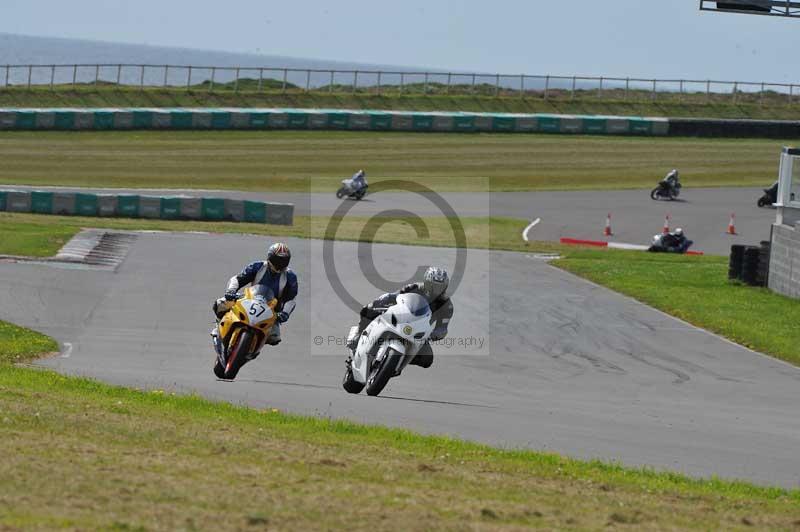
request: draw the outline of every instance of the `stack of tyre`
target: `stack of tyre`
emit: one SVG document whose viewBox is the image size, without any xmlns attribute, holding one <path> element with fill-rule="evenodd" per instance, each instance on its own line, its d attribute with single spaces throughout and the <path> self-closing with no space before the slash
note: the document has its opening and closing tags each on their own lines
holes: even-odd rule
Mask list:
<svg viewBox="0 0 800 532">
<path fill-rule="evenodd" d="M 760 246 L 732 245 L 729 261 L 729 266 L 728 277 L 732 280 L 737 280 L 751 286 L 767 286 L 769 266 L 770 245 L 770 241 L 762 241 Z"/>
</svg>

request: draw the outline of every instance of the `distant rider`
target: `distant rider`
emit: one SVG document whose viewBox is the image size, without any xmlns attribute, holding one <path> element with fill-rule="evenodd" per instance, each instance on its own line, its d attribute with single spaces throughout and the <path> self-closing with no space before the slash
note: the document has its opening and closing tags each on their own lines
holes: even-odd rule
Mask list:
<svg viewBox="0 0 800 532">
<path fill-rule="evenodd" d="M 358 328 L 357 333 L 348 338 L 347 347 L 353 352 L 362 333 L 372 321 L 382 314 L 389 307 L 396 304 L 397 297 L 401 294 L 413 293 L 421 295 L 427 299 L 431 308 L 435 325 L 434 329 L 430 336 L 429 341 L 437 341 L 446 337 L 448 333 L 448 327 L 454 311 L 453 303 L 446 293 L 449 283 L 449 277 L 446 269 L 435 267 L 429 267 L 424 274 L 422 282 L 408 284 L 396 292 L 383 294 L 361 310 L 361 318 Z M 411 364 L 427 368 L 433 364 L 433 353 L 430 345 L 427 341 L 420 349 Z"/>
<path fill-rule="evenodd" d="M 651 251 L 661 251 L 683 253 L 687 250 L 692 243 L 684 234 L 682 228 L 676 228 L 675 231 L 665 234 L 655 236 L 653 245 L 648 249 Z"/>
<path fill-rule="evenodd" d="M 367 186 L 367 183 L 365 171 L 361 169 L 353 175 L 351 179 L 351 187 L 353 191 L 357 191 Z"/>
<path fill-rule="evenodd" d="M 671 188 L 676 190 L 681 188 L 680 178 L 679 173 L 677 169 L 672 169 L 662 181 L 668 184 Z"/>
<path fill-rule="evenodd" d="M 279 325 L 286 322 L 294 310 L 296 304 L 294 300 L 298 292 L 298 282 L 296 274 L 288 268 L 292 254 L 285 243 L 274 243 L 268 248 L 266 261 L 256 261 L 245 267 L 242 272 L 230 279 L 224 297 L 217 300 L 212 307 L 217 319 L 217 324 L 212 328 L 211 335 L 217 337 L 219 333 L 218 326 L 219 322 L 237 299 L 239 290 L 249 284 L 255 285 L 259 284 L 268 286 L 273 292 L 278 301 L 275 311 L 277 315 L 277 320 L 266 339 L 266 344 L 275 346 L 280 343 L 281 339 Z"/>
</svg>

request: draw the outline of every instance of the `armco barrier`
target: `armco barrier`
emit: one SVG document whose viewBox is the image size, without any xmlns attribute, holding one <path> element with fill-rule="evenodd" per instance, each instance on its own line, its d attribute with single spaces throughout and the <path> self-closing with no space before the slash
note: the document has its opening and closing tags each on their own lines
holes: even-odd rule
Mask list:
<svg viewBox="0 0 800 532">
<path fill-rule="evenodd" d="M 260 129 L 289 129 L 390 131 L 484 132 L 553 133 L 631 135 L 672 135 L 670 121 L 664 118 L 617 117 L 536 114 L 449 112 L 422 112 L 367 110 L 212 108 L 114 108 L 88 109 L 0 109 L 0 130 L 52 129 L 57 130 L 160 129 Z"/>
<path fill-rule="evenodd" d="M 232 199 L 179 196 L 158 197 L 154 196 L 124 195 L 39 191 L 0 190 L 0 211 L 37 213 L 44 214 L 140 218 L 183 220 L 227 221 L 289 225 L 293 224 L 294 204 L 270 203 Z"/>
</svg>

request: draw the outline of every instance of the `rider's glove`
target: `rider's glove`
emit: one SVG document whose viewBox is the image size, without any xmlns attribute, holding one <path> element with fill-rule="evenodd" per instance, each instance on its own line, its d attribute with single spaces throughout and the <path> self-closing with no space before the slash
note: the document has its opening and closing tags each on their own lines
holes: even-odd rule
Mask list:
<svg viewBox="0 0 800 532">
<path fill-rule="evenodd" d="M 226 290 L 224 297 L 226 301 L 236 301 L 238 297 L 238 294 L 236 290 L 228 290 L 227 292 Z"/>
<path fill-rule="evenodd" d="M 278 322 L 282 324 L 289 320 L 289 315 L 287 312 L 281 311 L 282 312 L 278 312 L 277 317 Z"/>
</svg>

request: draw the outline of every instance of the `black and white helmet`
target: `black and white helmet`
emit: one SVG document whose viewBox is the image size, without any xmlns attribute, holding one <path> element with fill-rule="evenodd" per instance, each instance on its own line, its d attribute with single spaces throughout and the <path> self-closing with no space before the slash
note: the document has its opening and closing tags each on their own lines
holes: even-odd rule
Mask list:
<svg viewBox="0 0 800 532">
<path fill-rule="evenodd" d="M 269 248 L 267 252 L 267 261 L 272 269 L 277 272 L 281 272 L 287 269 L 291 258 L 291 253 L 287 245 L 283 243 L 274 243 Z"/>
<path fill-rule="evenodd" d="M 423 278 L 424 290 L 426 296 L 432 301 L 442 296 L 447 290 L 449 282 L 449 277 L 447 272 L 445 269 L 432 266 L 426 270 Z"/>
</svg>

